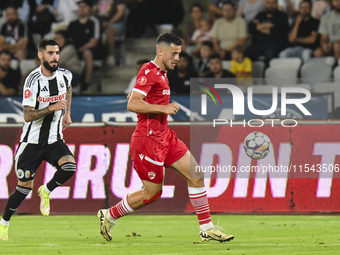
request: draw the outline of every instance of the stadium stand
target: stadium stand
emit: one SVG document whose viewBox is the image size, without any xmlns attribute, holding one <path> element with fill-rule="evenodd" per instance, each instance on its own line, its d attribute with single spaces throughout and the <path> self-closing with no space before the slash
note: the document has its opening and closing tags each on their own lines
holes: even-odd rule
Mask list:
<svg viewBox="0 0 340 255">
<path fill-rule="evenodd" d="M 271 85 L 279 86 L 283 86 L 289 84 L 296 84 L 297 82 L 298 70 L 294 68 L 287 67 L 283 67 L 279 66 L 280 67 L 269 67 L 265 72 L 266 84 Z"/>
<path fill-rule="evenodd" d="M 302 66 L 301 71 L 301 75 L 303 82 L 311 84 L 312 86 L 317 83 L 325 81 L 329 81 L 332 76 L 332 67 L 327 65 L 321 64 L 309 63 L 307 63 Z"/>
</svg>

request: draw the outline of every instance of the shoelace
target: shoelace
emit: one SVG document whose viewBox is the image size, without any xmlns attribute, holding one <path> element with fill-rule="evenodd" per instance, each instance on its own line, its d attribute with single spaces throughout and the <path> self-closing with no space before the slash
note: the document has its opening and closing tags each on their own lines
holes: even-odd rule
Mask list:
<svg viewBox="0 0 340 255">
<path fill-rule="evenodd" d="M 224 227 L 219 226 L 219 219 L 217 225 L 214 226 L 215 229 L 221 231 L 221 230 L 224 231 L 226 231 L 222 228 Z"/>
</svg>

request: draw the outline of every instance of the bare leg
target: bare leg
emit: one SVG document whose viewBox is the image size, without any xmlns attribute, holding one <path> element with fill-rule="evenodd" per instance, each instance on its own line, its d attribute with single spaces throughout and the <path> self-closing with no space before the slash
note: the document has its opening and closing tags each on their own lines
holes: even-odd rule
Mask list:
<svg viewBox="0 0 340 255">
<path fill-rule="evenodd" d="M 147 200 L 149 200 L 162 190 L 162 184 L 156 184 L 146 181 L 142 181 L 144 185 L 144 189 L 129 194 L 127 198 L 127 200 L 130 206 L 135 210 L 137 210 L 145 206 L 144 202 L 142 201 Z M 160 198 L 160 197 L 153 201 L 151 202 L 157 202 Z"/>
<path fill-rule="evenodd" d="M 202 172 L 196 172 L 196 166 L 198 166 L 197 162 L 190 152 L 191 151 L 187 151 L 187 153 L 180 159 L 174 163 L 169 167 L 173 168 L 176 171 L 186 179 L 188 183 L 188 187 L 194 187 L 198 188 L 200 187 L 204 187 L 204 181 L 203 176 L 204 178 L 204 173 Z"/>
<path fill-rule="evenodd" d="M 334 56 L 336 59 L 337 61 L 340 57 L 340 41 L 338 41 L 334 43 L 333 48 L 334 52 Z"/>
<path fill-rule="evenodd" d="M 83 53 L 83 58 L 85 63 L 85 67 L 84 69 L 85 73 L 85 77 L 84 82 L 86 83 L 90 83 L 92 75 L 94 64 L 93 55 L 91 51 L 89 50 L 85 50 Z"/>
<path fill-rule="evenodd" d="M 106 39 L 106 45 L 108 49 L 108 55 L 112 55 L 114 54 L 115 42 L 116 31 L 112 28 L 108 27 L 105 31 Z"/>
<path fill-rule="evenodd" d="M 18 185 L 22 187 L 33 189 L 34 184 L 34 180 L 31 180 L 24 182 L 18 180 Z"/>
</svg>

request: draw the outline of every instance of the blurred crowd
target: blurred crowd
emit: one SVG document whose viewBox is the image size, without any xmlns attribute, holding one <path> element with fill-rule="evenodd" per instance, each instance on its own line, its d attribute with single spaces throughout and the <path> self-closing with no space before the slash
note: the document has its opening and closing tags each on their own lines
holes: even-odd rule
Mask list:
<svg viewBox="0 0 340 255">
<path fill-rule="evenodd" d="M 0 29 L 0 95 L 17 95 L 21 93 L 20 87 L 29 70 L 21 67 L 26 59 L 36 59 L 35 67 L 39 65 L 36 55 L 36 45 L 42 37 L 54 37 L 60 45 L 60 66 L 69 69 L 74 75 L 74 86 L 79 86 L 81 91 L 86 91 L 90 86 L 95 60 L 102 60 L 108 66 L 118 65 L 115 55 L 116 40 L 124 38 L 151 38 L 158 35 L 157 24 L 171 24 L 172 32 L 181 38 L 183 42 L 182 52 L 175 70 L 167 72 L 173 94 L 190 94 L 190 78 L 199 77 L 222 78 L 237 78 L 238 84 L 246 86 L 251 83 L 252 75 L 252 63 L 260 59 L 267 68 L 272 59 L 297 57 L 305 64 L 309 59 L 330 56 L 335 58 L 333 69 L 337 64 L 340 54 L 340 0 L 214 0 L 199 0 L 191 5 L 190 13 L 185 13 L 182 0 L 27 0 L 2 0 L 0 3 L 1 13 L 6 17 Z M 11 59 L 17 60 L 17 69 L 11 65 Z M 141 59 L 136 63 L 139 67 L 148 60 Z M 134 83 L 135 76 L 126 90 L 127 94 Z M 223 68 L 223 61 L 230 61 L 228 68 Z"/>
</svg>

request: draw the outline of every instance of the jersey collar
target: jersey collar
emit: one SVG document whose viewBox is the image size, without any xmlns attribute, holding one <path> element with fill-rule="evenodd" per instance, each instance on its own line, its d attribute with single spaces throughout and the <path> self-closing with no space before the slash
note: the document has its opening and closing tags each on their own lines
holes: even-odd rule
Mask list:
<svg viewBox="0 0 340 255">
<path fill-rule="evenodd" d="M 160 72 L 162 71 L 166 73 L 168 72 L 164 70 L 157 65 L 154 61 L 153 59 L 151 62 L 152 63 L 159 69 L 159 73 Z"/>
<path fill-rule="evenodd" d="M 41 77 L 43 77 L 45 79 L 50 80 L 54 79 L 56 76 L 56 72 L 53 73 L 55 74 L 51 75 L 53 76 L 47 77 L 42 74 L 41 65 L 39 66 L 39 70 Z"/>
</svg>

